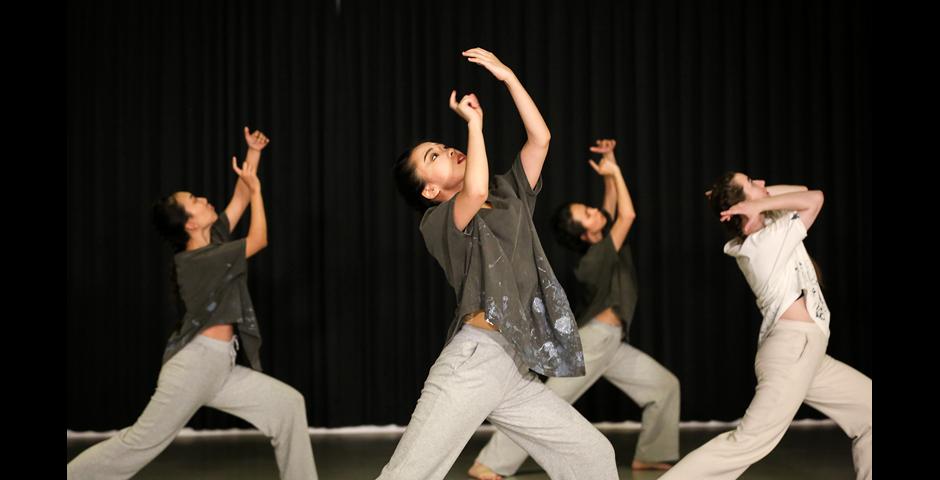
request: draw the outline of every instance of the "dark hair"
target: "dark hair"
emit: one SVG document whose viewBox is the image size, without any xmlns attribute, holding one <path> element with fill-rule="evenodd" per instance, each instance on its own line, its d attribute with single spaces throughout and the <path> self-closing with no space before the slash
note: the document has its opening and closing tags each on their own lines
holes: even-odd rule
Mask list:
<svg viewBox="0 0 940 480">
<path fill-rule="evenodd" d="M 189 239 L 189 236 L 185 229 L 185 225 L 189 218 L 189 214 L 185 210 L 176 200 L 175 194 L 171 194 L 155 201 L 152 206 L 152 219 L 154 227 L 160 235 L 171 247 L 175 254 L 184 250 Z"/>
<path fill-rule="evenodd" d="M 742 186 L 733 182 L 736 172 L 726 172 L 719 177 L 712 185 L 708 196 L 708 200 L 712 209 L 716 216 L 720 217 L 721 212 L 727 210 L 732 206 L 746 199 Z M 729 239 L 734 238 L 743 239 L 744 235 L 743 231 L 744 219 L 741 215 L 733 215 L 729 221 L 725 222 L 721 222 Z"/>
<path fill-rule="evenodd" d="M 552 216 L 552 225 L 556 240 L 561 245 L 573 251 L 584 254 L 592 244 L 583 240 L 580 236 L 587 231 L 581 224 L 574 220 L 571 213 L 571 207 L 577 202 L 568 202 L 558 206 Z M 598 210 L 607 218 L 607 222 L 604 227 L 603 231 L 603 235 L 607 236 L 614 220 L 607 211 L 603 209 Z"/>
<path fill-rule="evenodd" d="M 183 207 L 178 203 L 174 193 L 155 201 L 152 206 L 152 219 L 154 227 L 163 239 L 168 243 L 175 254 L 185 250 L 190 235 L 185 231 L 185 225 L 190 216 Z M 180 294 L 175 265 L 171 257 L 170 268 L 170 295 L 172 303 L 176 305 L 178 316 L 180 323 L 186 310 Z"/>
<path fill-rule="evenodd" d="M 393 166 L 393 176 L 398 190 L 400 194 L 409 205 L 418 212 L 422 213 L 435 204 L 421 194 L 426 184 L 418 176 L 414 165 L 410 160 L 411 154 L 418 144 L 408 149 L 397 158 Z"/>
</svg>

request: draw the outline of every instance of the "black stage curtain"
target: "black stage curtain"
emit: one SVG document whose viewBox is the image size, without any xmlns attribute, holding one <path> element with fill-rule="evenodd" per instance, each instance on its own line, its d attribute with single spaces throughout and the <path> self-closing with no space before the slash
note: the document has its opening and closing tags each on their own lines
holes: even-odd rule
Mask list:
<svg viewBox="0 0 940 480">
<path fill-rule="evenodd" d="M 459 52 L 479 45 L 492 51 L 517 73 L 544 115 L 553 136 L 535 221 L 559 278 L 570 283 L 574 256 L 554 243 L 548 221 L 554 207 L 567 199 L 601 203 L 603 183 L 585 163 L 594 138 L 617 138 L 617 153 L 639 214 L 630 236 L 640 279 L 640 298 L 632 331 L 633 343 L 673 371 L 682 382 L 682 420 L 733 420 L 743 415 L 756 383 L 752 367 L 760 315 L 734 260 L 722 254 L 723 234 L 702 196 L 707 183 L 732 168 L 773 183 L 799 183 L 824 190 L 827 203 L 805 243 L 822 269 L 833 320 L 829 354 L 872 375 L 872 315 L 870 6 L 849 1 L 648 0 L 575 2 L 557 1 L 393 2 L 75 1 L 68 5 L 67 220 L 67 429 L 108 430 L 132 424 L 154 391 L 163 348 L 175 321 L 168 294 L 169 254 L 149 224 L 149 205 L 157 196 L 181 189 L 203 194 L 223 209 L 236 184 L 229 159 L 246 153 L 241 127 L 261 128 L 273 141 L 263 153 L 261 170 L 271 246 L 250 261 L 249 285 L 262 327 L 265 371 L 305 394 L 310 424 L 319 427 L 407 423 L 429 368 L 441 350 L 454 307 L 454 293 L 422 243 L 415 214 L 397 197 L 389 170 L 395 156 L 418 140 L 434 139 L 465 148 L 465 125 L 446 107 L 450 89 L 478 94 L 485 112 L 484 128 L 492 173 L 505 171 L 524 141 L 524 131 L 508 92 L 483 69 L 464 60 Z M 575 404 L 591 422 L 639 419 L 639 408 L 611 385 L 601 382 Z M 233 417 L 204 408 L 189 424 L 197 429 L 248 425 Z M 236 234 L 247 233 L 248 212 Z M 806 408 L 797 416 L 821 416 Z"/>
</svg>

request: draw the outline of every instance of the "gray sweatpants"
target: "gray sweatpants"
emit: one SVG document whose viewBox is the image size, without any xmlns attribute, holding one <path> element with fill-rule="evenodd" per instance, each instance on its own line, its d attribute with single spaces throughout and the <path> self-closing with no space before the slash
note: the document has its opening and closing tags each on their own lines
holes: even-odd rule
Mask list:
<svg viewBox="0 0 940 480">
<path fill-rule="evenodd" d="M 545 385 L 565 401 L 573 403 L 602 376 L 610 381 L 643 408 L 642 428 L 637 445 L 634 458 L 646 462 L 671 461 L 679 458 L 679 418 L 680 396 L 679 382 L 673 374 L 645 353 L 621 341 L 622 329 L 593 319 L 579 330 L 585 359 L 586 375 L 581 377 L 547 379 Z M 502 432 L 496 432 L 476 460 L 499 474 L 509 476 L 514 475 L 529 454 Z"/>
<path fill-rule="evenodd" d="M 664 475 L 660 479 L 686 479 L 705 480 L 738 478 L 748 467 L 770 453 L 783 437 L 799 407 L 804 402 L 833 419 L 853 441 L 853 457 L 857 479 L 868 480 L 872 479 L 872 382 L 870 378 L 825 354 L 828 340 L 815 323 L 789 320 L 780 320 L 758 349 L 755 361 L 755 369 L 758 381 L 755 394 L 743 418 L 735 430 L 721 434 L 689 454 Z"/>
<path fill-rule="evenodd" d="M 308 432 L 304 399 L 293 387 L 261 373 L 235 364 L 236 351 L 235 340 L 224 342 L 199 335 L 161 367 L 156 391 L 137 422 L 109 439 L 90 447 L 67 464 L 67 479 L 125 479 L 134 475 L 167 447 L 200 407 L 204 405 L 235 415 L 251 423 L 269 437 L 274 447 L 281 479 L 316 479 L 317 475 Z"/>
<path fill-rule="evenodd" d="M 613 449 L 609 441 L 571 406 L 545 387 L 538 377 L 523 366 L 503 337 L 498 333 L 465 325 L 445 348 L 431 368 L 410 422 L 392 457 L 381 473 L 379 479 L 439 479 L 445 476 L 476 429 L 487 418 L 501 431 L 531 454 L 553 479 L 587 479 L 598 480 L 618 478 Z"/>
</svg>

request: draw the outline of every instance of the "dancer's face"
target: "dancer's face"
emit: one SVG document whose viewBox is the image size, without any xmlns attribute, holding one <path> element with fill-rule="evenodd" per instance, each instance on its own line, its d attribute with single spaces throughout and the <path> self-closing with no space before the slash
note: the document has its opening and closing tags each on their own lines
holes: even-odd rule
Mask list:
<svg viewBox="0 0 940 480">
<path fill-rule="evenodd" d="M 177 203 L 182 206 L 189 216 L 186 225 L 186 231 L 200 231 L 212 225 L 218 218 L 218 216 L 213 205 L 209 203 L 205 197 L 197 197 L 193 194 L 189 192 L 178 192 L 174 194 Z"/>
<path fill-rule="evenodd" d="M 743 173 L 736 173 L 733 180 L 734 183 L 742 187 L 746 200 L 754 200 L 771 196 L 765 186 L 765 181 L 761 179 L 753 179 Z"/>
<path fill-rule="evenodd" d="M 430 200 L 435 200 L 442 190 L 453 190 L 458 188 L 463 182 L 466 170 L 466 156 L 463 152 L 440 143 L 430 142 L 423 142 L 415 147 L 412 151 L 409 160 L 415 168 L 417 175 L 426 185 L 423 195 Z"/>
<path fill-rule="evenodd" d="M 607 222 L 607 218 L 599 209 L 578 203 L 570 205 L 572 220 L 579 224 L 589 233 L 597 232 L 601 231 Z"/>
</svg>

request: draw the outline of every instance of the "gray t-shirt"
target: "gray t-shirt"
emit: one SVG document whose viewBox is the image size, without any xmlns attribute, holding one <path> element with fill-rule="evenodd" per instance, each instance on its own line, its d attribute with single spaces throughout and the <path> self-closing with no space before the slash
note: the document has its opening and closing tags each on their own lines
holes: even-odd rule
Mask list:
<svg viewBox="0 0 940 480">
<path fill-rule="evenodd" d="M 231 241 L 229 218 L 224 211 L 219 213 L 217 221 L 212 225 L 210 244 L 199 249 L 177 253 L 174 257 L 179 292 L 186 310 L 179 325 L 168 341 L 163 358 L 164 364 L 181 350 L 199 333 L 210 326 L 226 324 L 235 324 L 244 351 L 253 369 L 261 371 L 259 351 L 261 343 L 261 337 L 247 285 L 246 239 Z"/>
<path fill-rule="evenodd" d="M 543 250 L 532 220 L 537 195 L 543 185 L 540 178 L 534 190 L 530 186 L 518 155 L 508 173 L 492 177 L 488 200 L 493 208 L 481 208 L 463 231 L 457 230 L 453 218 L 454 198 L 426 210 L 419 227 L 429 251 L 442 267 L 449 282 L 455 290 L 458 305 L 448 336 L 448 342 L 461 327 L 464 316 L 483 310 L 487 321 L 493 324 L 517 351 L 528 368 L 543 375 L 565 377 L 584 375 L 584 358 L 575 320 L 565 293 L 555 276 Z"/>
<path fill-rule="evenodd" d="M 586 306 L 578 316 L 578 324 L 582 326 L 611 306 L 623 324 L 624 340 L 629 341 L 629 329 L 635 310 L 638 296 L 637 291 L 637 277 L 629 245 L 625 241 L 621 246 L 621 250 L 617 251 L 609 234 L 601 241 L 589 247 L 586 253 L 581 257 L 575 270 L 575 276 L 580 284 L 583 297 L 580 304 Z"/>
</svg>

